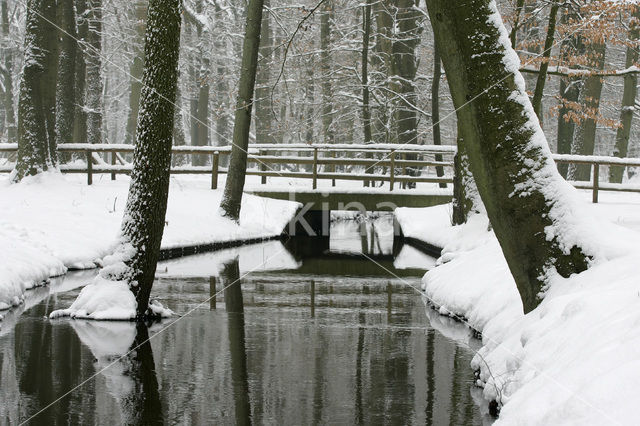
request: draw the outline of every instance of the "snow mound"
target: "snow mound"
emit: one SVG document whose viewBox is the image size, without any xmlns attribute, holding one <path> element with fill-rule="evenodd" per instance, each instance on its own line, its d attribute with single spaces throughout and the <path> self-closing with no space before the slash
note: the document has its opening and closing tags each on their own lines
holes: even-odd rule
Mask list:
<svg viewBox="0 0 640 426">
<path fill-rule="evenodd" d="M 50 314 L 50 318 L 68 317 L 80 319 L 105 320 L 132 320 L 136 318 L 137 302 L 126 281 L 113 281 L 105 278 L 101 272 L 92 283 L 82 289 L 77 298 L 69 308 L 54 311 Z M 153 314 L 163 317 L 169 317 L 175 315 L 172 311 L 156 301 L 152 301 L 149 308 Z"/>
</svg>

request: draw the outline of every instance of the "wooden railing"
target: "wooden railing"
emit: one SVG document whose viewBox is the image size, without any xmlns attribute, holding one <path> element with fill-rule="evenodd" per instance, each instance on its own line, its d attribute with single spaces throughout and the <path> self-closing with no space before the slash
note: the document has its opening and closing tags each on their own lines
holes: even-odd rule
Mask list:
<svg viewBox="0 0 640 426">
<path fill-rule="evenodd" d="M 269 144 L 249 146 L 247 162 L 255 166 L 247 169 L 247 175 L 261 176 L 261 184 L 266 184 L 268 177 L 310 179 L 313 190 L 317 188 L 319 180 L 331 180 L 334 187 L 336 180 L 353 180 L 368 183 L 380 182 L 389 184 L 389 190 L 407 187 L 409 183 L 431 183 L 448 184 L 453 182 L 453 156 L 457 150 L 452 146 L 395 145 L 387 144 L 353 145 L 348 144 L 322 145 L 293 144 L 289 145 Z M 59 166 L 62 173 L 86 173 L 88 185 L 92 184 L 94 174 L 110 174 L 113 181 L 118 174 L 130 174 L 133 165 L 125 160 L 125 156 L 133 154 L 134 146 L 122 144 L 64 144 L 58 146 L 58 152 L 84 158 L 84 162 L 73 161 Z M 576 188 L 592 190 L 594 203 L 598 203 L 598 192 L 602 190 L 613 191 L 640 192 L 640 185 L 601 183 L 599 177 L 600 166 L 640 166 L 640 159 L 593 156 L 563 155 L 556 154 L 552 157 L 558 163 L 590 165 L 593 170 L 591 182 L 571 182 Z M 231 146 L 212 147 L 208 146 L 173 146 L 172 155 L 208 156 L 210 166 L 194 166 L 190 165 L 172 166 L 171 174 L 211 174 L 211 189 L 217 189 L 220 174 L 227 174 L 228 157 L 231 151 Z M 17 144 L 0 144 L 0 153 L 16 154 Z M 0 172 L 10 172 L 14 165 L 7 162 L 0 166 Z M 446 171 L 443 176 L 436 176 L 436 167 Z"/>
</svg>

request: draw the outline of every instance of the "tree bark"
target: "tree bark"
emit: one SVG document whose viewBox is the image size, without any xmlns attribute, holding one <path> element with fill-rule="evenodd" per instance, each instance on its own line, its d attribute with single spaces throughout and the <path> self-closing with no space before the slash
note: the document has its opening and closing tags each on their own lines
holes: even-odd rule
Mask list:
<svg viewBox="0 0 640 426">
<path fill-rule="evenodd" d="M 255 113 L 256 137 L 256 143 L 274 143 L 272 119 L 273 117 L 271 101 L 270 70 L 272 63 L 273 50 L 270 23 L 269 22 L 269 14 L 265 14 L 262 19 L 260 47 L 259 52 L 260 60 L 258 66 L 256 79 L 255 98 L 256 109 Z M 269 0 L 264 0 L 264 6 L 269 9 Z"/>
<path fill-rule="evenodd" d="M 7 72 L 2 75 L 5 89 L 3 100 L 5 115 L 5 124 L 7 131 L 7 142 L 12 143 L 16 142 L 17 136 L 17 130 L 16 125 L 13 92 L 13 78 L 11 74 L 13 67 L 13 52 L 11 47 L 7 44 L 2 46 L 2 51 L 4 58 L 4 66 Z M 0 3 L 1 10 L 2 34 L 6 44 L 8 43 L 10 23 L 9 25 L 7 0 L 2 0 Z"/>
<path fill-rule="evenodd" d="M 561 99 L 558 115 L 557 132 L 557 152 L 561 154 L 570 154 L 573 142 L 575 124 L 569 115 L 572 110 L 569 105 L 578 103 L 582 86 L 580 79 L 566 77 L 560 79 L 559 95 Z M 562 59 L 564 63 L 573 55 L 583 55 L 585 47 L 582 38 L 581 34 L 574 34 L 563 40 L 561 45 Z M 570 11 L 562 15 L 562 23 L 566 24 L 572 19 L 577 19 L 579 15 L 574 11 Z M 567 178 L 568 168 L 568 164 L 564 163 L 558 165 L 558 169 L 563 178 Z"/>
<path fill-rule="evenodd" d="M 174 116 L 174 101 L 176 96 L 181 18 L 181 0 L 149 0 L 144 54 L 145 64 L 143 75 L 139 117 L 136 135 L 136 143 L 130 188 L 122 225 L 123 247 L 130 247 L 123 277 L 115 277 L 127 280 L 137 302 L 137 317 L 142 318 L 148 316 L 149 297 L 153 283 L 164 228 L 169 186 L 170 169 Z"/>
<path fill-rule="evenodd" d="M 147 2 L 138 0 L 135 4 L 135 24 L 134 24 L 136 39 L 133 45 L 133 60 L 129 68 L 130 80 L 129 103 L 129 112 L 126 129 L 125 140 L 125 144 L 135 144 L 136 129 L 138 118 L 142 85 L 142 79 L 144 64 L 144 42 L 147 14 Z"/>
<path fill-rule="evenodd" d="M 563 240 L 563 213 L 577 214 L 563 195 L 572 189 L 558 174 L 545 139 L 525 90 L 524 81 L 518 70 L 520 61 L 509 43 L 508 35 L 493 0 L 427 0 L 427 6 L 458 116 L 458 121 L 462 127 L 471 170 L 488 215 L 520 294 L 525 314 L 534 309 L 539 302 L 539 296 L 550 273 L 556 272 L 564 277 L 587 269 L 587 256 L 580 247 L 570 241 Z"/>
<path fill-rule="evenodd" d="M 75 92 L 76 100 L 73 136 L 73 142 L 80 143 L 87 143 L 88 139 L 87 134 L 87 123 L 86 100 L 86 47 L 85 45 L 88 41 L 88 17 L 86 0 L 75 0 L 77 35 L 80 42 L 77 47 L 75 66 Z"/>
<path fill-rule="evenodd" d="M 457 152 L 454 158 L 454 175 L 453 192 L 452 225 L 458 225 L 466 223 L 471 214 L 476 214 L 485 211 L 472 174 L 469 167 L 469 160 L 462 131 L 464 131 L 463 126 L 458 125 L 457 146 Z"/>
<path fill-rule="evenodd" d="M 56 92 L 58 68 L 59 43 L 58 42 L 58 29 L 59 25 L 57 11 L 57 4 L 55 0 L 46 1 L 43 13 L 44 25 L 44 31 L 47 32 L 45 39 L 44 49 L 46 50 L 44 68 L 43 84 L 41 88 L 42 93 L 45 121 L 45 127 L 47 135 L 47 149 L 46 154 L 48 163 L 54 167 L 57 163 L 57 155 L 55 125 L 56 121 Z"/>
<path fill-rule="evenodd" d="M 76 29 L 76 21 L 73 0 L 59 0 L 60 13 L 61 17 L 61 46 L 58 65 L 56 116 L 56 145 L 59 144 L 73 142 L 73 133 L 76 101 L 75 96 L 75 89 L 76 53 L 77 49 L 76 40 L 77 36 Z"/>
<path fill-rule="evenodd" d="M 223 197 L 220 206 L 222 214 L 235 222 L 239 221 L 242 197 L 246 174 L 247 152 L 248 147 L 252 108 L 260 40 L 263 0 L 250 0 L 248 5 L 242 58 L 241 74 L 239 84 L 239 91 L 236 104 L 233 137 L 233 145 Z"/>
<path fill-rule="evenodd" d="M 18 109 L 18 150 L 16 166 L 12 176 L 12 181 L 17 182 L 28 175 L 34 175 L 47 169 L 50 164 L 48 160 L 48 139 L 46 115 L 43 86 L 50 83 L 46 81 L 47 73 L 46 65 L 51 63 L 51 52 L 48 48 L 47 40 L 49 38 L 50 24 L 45 19 L 45 9 L 54 1 L 50 0 L 28 0 L 25 29 L 25 44 L 24 64 L 20 86 L 20 91 Z"/>
<path fill-rule="evenodd" d="M 335 142 L 335 135 L 333 127 L 333 97 L 332 93 L 331 56 L 330 50 L 331 36 L 331 22 L 333 14 L 333 6 L 332 2 L 327 2 L 322 6 L 323 10 L 320 19 L 320 45 L 321 51 L 320 56 L 320 60 L 322 100 L 322 122 L 324 143 L 331 144 Z"/>
<path fill-rule="evenodd" d="M 525 0 L 517 0 L 516 5 L 515 11 L 516 15 L 515 16 L 513 25 L 510 33 L 510 37 L 511 45 L 514 50 L 517 48 L 517 32 L 520 26 L 520 17 L 524 4 Z"/>
<path fill-rule="evenodd" d="M 616 143 L 613 155 L 622 158 L 627 157 L 631 128 L 632 121 L 635 110 L 635 102 L 638 89 L 637 90 L 638 81 L 637 74 L 629 74 L 624 76 L 624 85 L 621 112 L 620 118 L 621 126 L 617 129 L 616 138 Z M 640 6 L 635 4 L 629 32 L 629 40 L 636 42 L 640 37 Z M 639 56 L 637 47 L 628 46 L 626 52 L 626 56 L 625 67 L 629 68 L 638 62 Z M 610 182 L 615 183 L 621 183 L 623 178 L 624 167 L 616 166 L 610 166 Z"/>
<path fill-rule="evenodd" d="M 102 59 L 102 0 L 89 0 L 88 42 L 89 46 L 86 57 L 87 71 L 86 103 L 88 111 L 87 116 L 87 142 L 94 144 L 102 144 L 103 98 Z"/>
<path fill-rule="evenodd" d="M 442 144 L 441 138 L 440 125 L 439 102 L 439 97 L 441 73 L 441 61 L 437 43 L 434 42 L 434 65 L 431 91 L 432 103 L 431 102 L 432 124 L 433 144 L 438 146 Z M 444 176 L 444 170 L 443 166 L 436 166 L 436 173 L 438 177 Z M 435 161 L 443 161 L 443 156 L 440 154 L 435 154 Z M 440 183 L 439 188 L 446 188 L 448 184 L 444 183 Z"/>
<path fill-rule="evenodd" d="M 366 0 L 366 5 L 363 6 L 363 30 L 362 65 L 362 115 L 363 125 L 364 143 L 368 143 L 372 142 L 371 119 L 368 78 L 368 71 L 369 41 L 371 29 L 371 0 Z"/>
<path fill-rule="evenodd" d="M 556 22 L 556 19 L 559 8 L 559 3 L 553 3 L 550 8 L 546 38 L 542 55 L 543 61 L 541 62 L 532 102 L 534 110 L 541 124 L 543 123 L 543 105 L 542 100 L 547 76 L 547 72 L 551 55 L 551 51 L 554 43 Z"/>
<path fill-rule="evenodd" d="M 584 81 L 584 85 L 581 91 L 582 101 L 581 103 L 590 116 L 586 118 L 575 128 L 575 132 L 571 149 L 571 154 L 589 155 L 593 155 L 595 147 L 595 142 L 597 126 L 597 120 L 591 116 L 599 115 L 599 107 L 603 83 L 602 77 L 598 76 L 589 76 Z M 590 181 L 591 165 L 583 165 L 569 164 L 567 176 L 569 180 L 578 181 Z M 596 44 L 593 48 L 594 64 L 597 69 L 603 69 L 605 61 L 606 44 Z"/>
</svg>

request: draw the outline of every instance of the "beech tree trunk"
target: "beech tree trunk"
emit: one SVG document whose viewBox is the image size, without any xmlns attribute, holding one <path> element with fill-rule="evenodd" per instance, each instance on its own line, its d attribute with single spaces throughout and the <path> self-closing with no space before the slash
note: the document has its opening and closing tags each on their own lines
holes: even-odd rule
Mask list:
<svg viewBox="0 0 640 426">
<path fill-rule="evenodd" d="M 77 47 L 76 40 L 77 36 L 76 29 L 76 21 L 73 0 L 59 0 L 59 4 L 61 20 L 61 28 L 65 31 L 60 31 L 61 42 L 61 46 L 58 65 L 56 116 L 56 144 L 67 143 L 73 142 L 73 133 L 76 101 L 75 96 L 75 87 L 76 55 Z"/>
<path fill-rule="evenodd" d="M 270 71 L 272 65 L 273 48 L 272 43 L 271 30 L 269 22 L 269 14 L 265 14 L 262 19 L 260 47 L 259 52 L 259 61 L 257 70 L 255 94 L 255 102 L 256 106 L 255 115 L 255 125 L 256 143 L 274 143 L 272 119 L 273 119 L 273 114 L 271 102 Z M 269 0 L 264 0 L 264 7 L 269 8 Z"/>
<path fill-rule="evenodd" d="M 48 41 L 51 29 L 50 24 L 45 19 L 47 8 L 51 8 L 53 0 L 28 0 L 26 13 L 25 36 L 25 44 L 24 64 L 20 86 L 20 91 L 18 109 L 18 152 L 16 165 L 12 178 L 15 183 L 28 175 L 34 175 L 47 169 L 50 164 L 47 125 L 47 105 L 45 98 L 43 86 L 50 83 L 45 79 L 48 75 L 46 66 L 52 62 L 52 53 L 48 46 Z"/>
<path fill-rule="evenodd" d="M 87 7 L 86 0 L 75 0 L 77 36 L 81 43 L 76 44 L 77 48 L 75 67 L 75 93 L 76 101 L 74 119 L 73 142 L 80 143 L 87 143 L 87 126 L 86 99 L 86 48 L 82 44 L 88 42 L 88 26 Z M 66 161 L 73 156 L 65 157 Z"/>
<path fill-rule="evenodd" d="M 368 78 L 368 65 L 369 41 L 371 29 L 371 0 L 366 0 L 366 4 L 363 8 L 363 42 L 361 63 L 362 69 L 362 115 L 363 125 L 364 143 L 368 143 L 372 142 L 371 119 Z"/>
<path fill-rule="evenodd" d="M 553 3 L 550 8 L 547 31 L 544 47 L 544 51 L 542 53 L 543 62 L 541 63 L 533 96 L 532 105 L 541 124 L 544 120 L 543 113 L 543 104 L 542 102 L 547 75 L 547 71 L 549 66 L 549 61 L 551 56 L 551 52 L 554 42 L 555 35 L 556 19 L 560 4 L 558 3 Z"/>
<path fill-rule="evenodd" d="M 558 174 L 547 144 L 524 87 L 524 81 L 518 70 L 520 65 L 517 56 L 511 45 L 494 0 L 427 0 L 427 6 L 464 138 L 464 143 L 474 178 L 487 213 L 519 291 L 525 314 L 536 307 L 547 276 L 554 271 L 565 277 L 587 269 L 587 255 L 579 246 L 563 240 L 562 211 L 578 214 L 560 194 L 572 190 Z"/>
<path fill-rule="evenodd" d="M 595 76 L 589 76 L 584 81 L 584 85 L 581 91 L 581 103 L 586 110 L 591 116 L 585 119 L 575 128 L 575 132 L 571 149 L 571 154 L 589 155 L 593 155 L 595 148 L 595 144 L 597 125 L 597 121 L 592 116 L 599 114 L 599 107 L 603 84 L 603 77 Z M 592 167 L 589 165 L 582 165 L 570 164 L 568 168 L 567 179 L 574 181 L 590 181 Z M 597 44 L 592 47 L 595 67 L 598 71 L 603 69 L 605 62 L 606 45 L 602 44 Z"/>
<path fill-rule="evenodd" d="M 247 14 L 242 56 L 241 74 L 239 84 L 239 91 L 236 103 L 233 137 L 233 145 L 223 197 L 220 205 L 221 213 L 235 222 L 239 221 L 242 197 L 246 174 L 247 155 L 255 82 L 260 41 L 260 36 L 263 4 L 263 0 L 250 0 L 247 9 Z"/>
<path fill-rule="evenodd" d="M 130 188 L 122 225 L 123 245 L 133 248 L 130 258 L 125 259 L 126 269 L 118 279 L 127 279 L 137 302 L 137 315 L 139 319 L 148 316 L 149 297 L 153 283 L 164 228 L 169 186 L 170 169 L 174 116 L 174 101 L 176 96 L 181 18 L 181 0 L 150 0 L 149 3 L 144 53 L 145 62 L 135 149 Z"/>
<path fill-rule="evenodd" d="M 102 0 L 89 0 L 88 42 L 89 46 L 86 57 L 87 70 L 86 105 L 88 110 L 87 117 L 87 142 L 94 144 L 102 144 L 102 138 L 103 96 L 102 61 L 101 57 L 102 51 Z"/>
<path fill-rule="evenodd" d="M 330 43 L 331 37 L 331 23 L 333 12 L 333 3 L 329 1 L 322 5 L 322 13 L 320 17 L 320 59 L 322 102 L 322 116 L 323 138 L 324 143 L 331 144 L 335 142 L 335 135 L 333 127 L 333 103 L 331 65 Z"/>
<path fill-rule="evenodd" d="M 613 155 L 619 157 L 623 158 L 627 156 L 633 115 L 636 110 L 635 103 L 636 101 L 638 81 L 637 74 L 628 74 L 624 76 L 624 84 L 621 113 L 620 117 L 621 127 L 617 128 L 616 139 L 616 143 Z M 640 38 L 640 5 L 635 5 L 635 9 L 631 16 L 633 18 L 629 32 L 629 40 L 636 41 Z M 626 58 L 625 65 L 627 68 L 632 66 L 638 62 L 639 56 L 637 47 L 628 46 L 626 52 Z M 623 178 L 624 167 L 616 166 L 610 166 L 610 182 L 615 183 L 621 183 Z"/>
<path fill-rule="evenodd" d="M 431 94 L 432 100 L 431 105 L 432 118 L 433 127 L 432 125 L 433 141 L 433 145 L 442 145 L 440 127 L 439 101 L 439 97 L 441 73 L 441 62 L 440 55 L 437 44 L 434 42 L 434 54 L 433 58 L 434 62 L 434 66 L 432 84 L 432 90 Z M 444 166 L 436 166 L 436 173 L 438 177 L 444 176 Z M 440 154 L 435 154 L 435 161 L 443 161 L 443 156 Z M 447 183 L 440 183 L 439 188 L 447 188 Z"/>
<path fill-rule="evenodd" d="M 138 0 L 135 4 L 135 32 L 137 40 L 133 45 L 133 60 L 129 68 L 130 78 L 129 103 L 129 112 L 126 129 L 125 138 L 125 143 L 130 144 L 135 144 L 136 129 L 138 118 L 140 99 L 140 95 L 142 87 L 142 79 L 144 64 L 144 42 L 147 14 L 147 2 Z"/>
<path fill-rule="evenodd" d="M 13 66 L 13 53 L 11 47 L 3 44 L 0 50 L 4 57 L 4 67 L 7 73 L 2 73 L 2 77 L 5 89 L 3 99 L 5 126 L 7 130 L 7 142 L 12 143 L 16 142 L 17 134 L 14 105 L 13 90 L 13 79 L 11 73 Z M 8 43 L 9 35 L 9 25 L 7 0 L 0 1 L 0 11 L 2 26 L 2 34 L 6 43 Z"/>
</svg>

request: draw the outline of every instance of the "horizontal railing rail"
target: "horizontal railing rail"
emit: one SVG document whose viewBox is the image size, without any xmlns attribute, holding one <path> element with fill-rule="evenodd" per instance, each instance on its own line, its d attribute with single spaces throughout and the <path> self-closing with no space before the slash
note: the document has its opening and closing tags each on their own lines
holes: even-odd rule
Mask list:
<svg viewBox="0 0 640 426">
<path fill-rule="evenodd" d="M 389 183 L 389 190 L 399 187 L 405 188 L 412 183 L 428 183 L 449 184 L 453 182 L 453 157 L 456 152 L 456 146 L 377 144 L 250 144 L 247 162 L 258 166 L 247 170 L 247 175 L 260 177 L 263 184 L 271 177 L 310 179 L 315 190 L 319 180 L 331 180 L 334 187 L 336 180 Z M 87 173 L 87 184 L 92 184 L 94 174 L 111 174 L 111 179 L 115 180 L 117 174 L 130 174 L 133 165 L 126 162 L 124 155 L 134 153 L 135 146 L 127 144 L 102 144 L 71 143 L 58 145 L 58 153 L 82 154 L 85 163 L 73 162 L 59 165 L 59 170 L 64 173 Z M 592 201 L 597 204 L 599 191 L 613 191 L 640 192 L 640 185 L 604 183 L 599 180 L 599 166 L 640 167 L 640 159 L 603 156 L 592 156 L 553 154 L 554 162 L 592 166 L 592 180 L 570 182 L 575 188 L 592 190 Z M 227 173 L 228 169 L 222 165 L 221 157 L 230 155 L 232 146 L 172 146 L 172 155 L 197 155 L 210 157 L 210 166 L 179 165 L 171 168 L 171 174 L 211 174 L 211 189 L 217 189 L 219 176 Z M 0 153 L 17 154 L 18 144 L 0 143 Z M 4 164 L 0 162 L 0 172 L 10 172 L 15 166 L 5 158 Z M 439 176 L 432 172 L 437 168 L 447 169 L 449 173 Z M 110 164 L 101 158 L 100 154 L 110 154 Z M 300 167 L 310 170 L 300 171 Z"/>
</svg>

